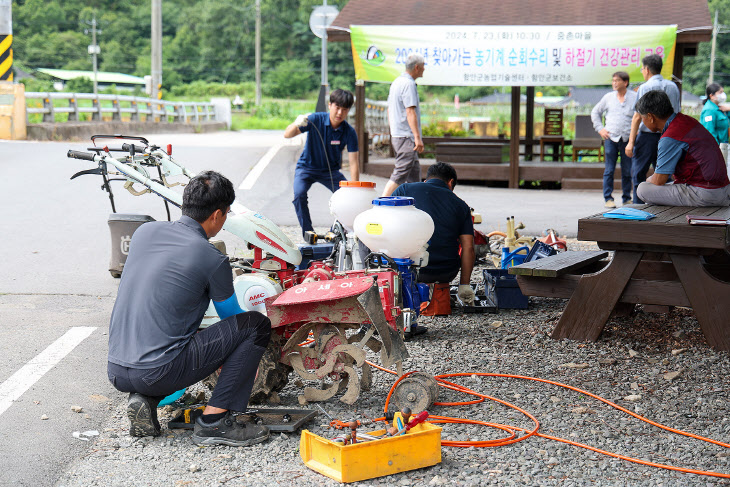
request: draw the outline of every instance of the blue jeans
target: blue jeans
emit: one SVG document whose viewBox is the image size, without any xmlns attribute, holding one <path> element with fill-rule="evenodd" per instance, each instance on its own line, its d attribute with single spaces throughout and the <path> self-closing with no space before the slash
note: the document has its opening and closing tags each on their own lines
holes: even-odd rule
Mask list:
<svg viewBox="0 0 730 487">
<path fill-rule="evenodd" d="M 658 142 L 661 135 L 660 133 L 644 132 L 640 131 L 637 136 L 634 148 L 634 155 L 632 161 L 633 204 L 641 204 L 644 202 L 637 196 L 637 188 L 640 183 L 645 181 L 649 169 L 652 165 L 656 166 Z"/>
<path fill-rule="evenodd" d="M 108 378 L 115 388 L 122 392 L 133 392 L 160 399 L 174 392 L 203 380 L 220 367 L 221 371 L 208 405 L 238 412 L 245 412 L 252 390 L 259 362 L 269 342 L 271 334 L 271 322 L 265 315 L 254 311 L 238 314 L 221 321 L 195 334 L 171 362 L 151 369 L 128 368 L 114 363 L 108 363 Z"/>
<path fill-rule="evenodd" d="M 632 159 L 625 154 L 625 149 L 627 142 L 620 139 L 617 143 L 609 139 L 604 140 L 605 158 L 605 169 L 603 177 L 603 194 L 606 201 L 613 200 L 612 194 L 614 182 L 615 167 L 620 154 L 622 198 L 624 204 L 631 200 L 632 196 L 632 176 L 631 172 L 632 164 Z"/>
<path fill-rule="evenodd" d="M 339 183 L 346 180 L 345 176 L 338 170 L 335 170 L 330 173 L 326 172 L 318 172 L 309 171 L 304 168 L 297 167 L 295 171 L 295 176 L 293 184 L 294 196 L 293 202 L 299 223 L 302 229 L 302 234 L 307 231 L 313 231 L 312 223 L 308 206 L 308 198 L 307 194 L 311 186 L 315 183 L 319 183 L 323 185 L 333 192 L 339 189 Z"/>
</svg>

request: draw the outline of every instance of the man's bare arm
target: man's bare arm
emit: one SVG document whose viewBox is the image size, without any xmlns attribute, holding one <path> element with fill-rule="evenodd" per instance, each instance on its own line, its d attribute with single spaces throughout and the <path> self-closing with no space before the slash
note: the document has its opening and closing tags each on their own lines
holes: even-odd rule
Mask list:
<svg viewBox="0 0 730 487">
<path fill-rule="evenodd" d="M 669 179 L 669 175 L 665 174 L 661 174 L 655 173 L 653 175 L 648 178 L 647 178 L 646 182 L 660 186 L 661 186 L 667 183 Z"/>
<path fill-rule="evenodd" d="M 348 155 L 349 166 L 350 168 L 351 181 L 359 181 L 359 163 L 358 152 L 349 152 Z"/>
<path fill-rule="evenodd" d="M 415 143 L 414 151 L 415 149 L 418 153 L 422 153 L 424 149 L 424 145 L 422 141 L 421 134 L 418 125 L 418 119 L 415 107 L 407 107 L 406 110 L 407 119 L 410 129 L 414 135 Z"/>
<path fill-rule="evenodd" d="M 473 235 L 464 234 L 459 236 L 459 241 L 462 247 L 461 258 L 461 265 L 460 284 L 469 284 L 475 261 L 475 256 L 474 239 Z"/>
<path fill-rule="evenodd" d="M 628 157 L 633 157 L 633 150 L 641 121 L 641 117 L 638 112 L 635 112 L 632 119 L 630 136 L 626 147 L 625 152 Z"/>
<path fill-rule="evenodd" d="M 296 123 L 292 123 L 285 129 L 284 136 L 286 138 L 291 138 L 302 133 Z"/>
</svg>

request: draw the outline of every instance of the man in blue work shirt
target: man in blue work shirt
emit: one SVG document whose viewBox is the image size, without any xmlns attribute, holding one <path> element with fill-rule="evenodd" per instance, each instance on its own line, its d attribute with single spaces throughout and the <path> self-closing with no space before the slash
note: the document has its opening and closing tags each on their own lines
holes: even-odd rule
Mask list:
<svg viewBox="0 0 730 487">
<path fill-rule="evenodd" d="M 651 131 L 642 123 L 640 114 L 635 110 L 632 120 L 631 132 L 625 150 L 626 155 L 632 158 L 633 203 L 638 204 L 644 203 L 637 194 L 638 185 L 645 180 L 650 166 L 656 166 L 657 160 L 657 151 L 660 135 Z M 637 100 L 642 98 L 649 91 L 658 90 L 666 92 L 675 113 L 679 113 L 681 109 L 679 89 L 675 83 L 662 77 L 661 72 L 663 65 L 662 58 L 654 53 L 643 58 L 641 72 L 646 82 L 639 87 L 637 94 Z"/>
<path fill-rule="evenodd" d="M 313 230 L 308 204 L 308 192 L 313 183 L 320 183 L 333 192 L 339 189 L 339 183 L 347 179 L 340 171 L 343 150 L 347 147 L 351 181 L 359 181 L 358 148 L 358 139 L 355 131 L 346 120 L 348 113 L 354 102 L 354 98 L 351 92 L 345 90 L 337 89 L 330 94 L 329 113 L 315 113 L 298 116 L 294 123 L 290 124 L 285 131 L 284 138 L 290 138 L 309 131 L 304 149 L 297 163 L 293 185 L 294 197 L 293 202 L 302 233 Z"/>
<path fill-rule="evenodd" d="M 475 296 L 470 284 L 470 280 L 475 261 L 474 232 L 470 207 L 452 192 L 457 182 L 457 174 L 453 167 L 446 163 L 439 162 L 430 166 L 427 173 L 426 181 L 419 183 L 407 183 L 400 185 L 391 195 L 413 197 L 417 208 L 429 214 L 434 222 L 434 232 L 427 249 L 429 254 L 428 266 L 419 270 L 418 281 L 428 283 L 450 283 L 461 270 L 458 296 L 466 303 L 472 304 Z M 462 249 L 459 256 L 459 244 Z"/>
<path fill-rule="evenodd" d="M 149 222 L 141 226 L 133 235 L 109 325 L 108 378 L 117 390 L 129 393 L 127 412 L 132 436 L 160 436 L 157 407 L 162 398 L 204 379 L 220 368 L 219 378 L 204 412 L 196 419 L 192 440 L 199 445 L 248 446 L 265 440 L 270 435 L 266 426 L 238 423 L 230 411 L 245 412 L 252 389 L 260 360 L 270 340 L 272 322 L 259 312 L 242 312 L 234 291 L 230 261 L 208 241 L 222 229 L 236 194 L 231 182 L 219 173 L 206 171 L 193 178 L 184 189 L 181 219 L 175 222 Z M 200 325 L 211 299 L 222 321 L 198 332 Z"/>
</svg>

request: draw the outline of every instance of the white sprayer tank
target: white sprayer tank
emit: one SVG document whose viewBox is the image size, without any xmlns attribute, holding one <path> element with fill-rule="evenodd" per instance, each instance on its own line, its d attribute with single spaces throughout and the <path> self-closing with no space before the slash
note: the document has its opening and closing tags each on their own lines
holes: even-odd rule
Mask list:
<svg viewBox="0 0 730 487">
<path fill-rule="evenodd" d="M 357 215 L 371 208 L 373 199 L 377 198 L 374 182 L 348 181 L 341 181 L 339 190 L 334 192 L 329 201 L 330 212 L 345 228 L 348 233 L 353 232 L 353 226 L 355 218 Z"/>
<path fill-rule="evenodd" d="M 282 289 L 278 283 L 267 276 L 255 274 L 244 274 L 234 279 L 233 284 L 236 295 L 242 308 L 246 311 L 257 311 L 266 314 L 266 310 L 264 300 L 269 297 L 281 293 Z"/>
<path fill-rule="evenodd" d="M 354 222 L 354 230 L 356 235 L 371 251 L 382 253 L 392 258 L 399 259 L 405 259 L 410 258 L 422 252 L 424 246 L 430 239 L 434 231 L 434 224 L 430 215 L 414 206 L 414 199 L 409 197 L 381 197 L 372 201 L 373 207 L 357 216 Z"/>
<path fill-rule="evenodd" d="M 262 274 L 255 274 L 247 273 L 235 278 L 233 282 L 234 290 L 240 306 L 245 311 L 258 311 L 266 315 L 266 309 L 264 300 L 268 297 L 276 295 L 282 292 L 282 288 L 278 283 L 267 276 Z M 220 320 L 212 300 L 201 324 L 208 327 Z"/>
</svg>

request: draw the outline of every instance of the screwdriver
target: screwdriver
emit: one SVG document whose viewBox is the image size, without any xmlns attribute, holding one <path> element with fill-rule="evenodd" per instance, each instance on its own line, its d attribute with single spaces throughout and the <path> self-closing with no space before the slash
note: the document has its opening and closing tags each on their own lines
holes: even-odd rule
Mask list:
<svg viewBox="0 0 730 487">
<path fill-rule="evenodd" d="M 395 434 L 397 435 L 403 434 L 417 425 L 423 422 L 428 418 L 429 414 L 427 411 L 423 411 L 416 415 L 413 419 Z"/>
</svg>

